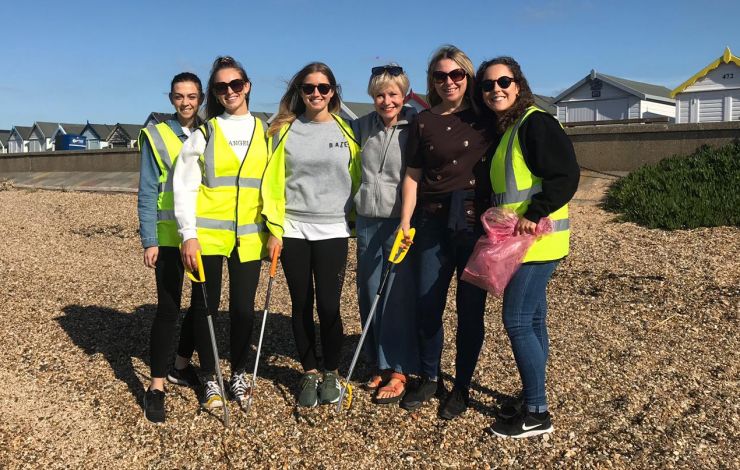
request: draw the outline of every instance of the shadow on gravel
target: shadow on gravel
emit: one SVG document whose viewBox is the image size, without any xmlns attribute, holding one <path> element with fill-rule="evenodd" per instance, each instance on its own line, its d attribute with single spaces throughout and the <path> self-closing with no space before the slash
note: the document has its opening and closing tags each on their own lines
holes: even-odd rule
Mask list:
<svg viewBox="0 0 740 470">
<path fill-rule="evenodd" d="M 157 306 L 149 304 L 140 306 L 132 312 L 125 312 L 111 308 L 93 305 L 87 306 L 72 304 L 62 308 L 65 315 L 55 318 L 74 343 L 89 355 L 100 354 L 107 360 L 117 379 L 127 384 L 131 393 L 142 406 L 144 389 L 131 360 L 135 357 L 142 359 L 148 366 L 149 333 Z"/>
<path fill-rule="evenodd" d="M 63 308 L 64 315 L 55 318 L 74 343 L 89 355 L 102 354 L 109 364 L 117 379 L 125 383 L 139 404 L 143 407 L 144 384 L 141 380 L 148 381 L 149 351 L 150 332 L 157 305 L 147 304 L 138 307 L 131 313 L 103 306 L 70 304 Z M 268 380 L 278 385 L 288 403 L 294 399 L 302 373 L 300 369 L 270 363 L 273 357 L 296 357 L 290 316 L 269 312 L 267 319 L 258 374 L 260 378 Z M 227 312 L 220 312 L 214 318 L 214 326 L 220 358 L 227 363 L 230 356 L 229 341 L 229 316 Z M 252 374 L 257 343 L 262 322 L 262 311 L 256 311 L 252 339 L 252 351 L 248 362 L 247 373 Z M 142 378 L 133 365 L 133 358 L 140 358 L 147 366 L 146 376 Z M 353 335 L 346 338 L 346 347 L 355 347 L 360 335 Z M 172 349 L 173 361 L 180 327 L 173 340 Z M 230 371 L 228 365 L 223 374 L 227 381 Z"/>
</svg>

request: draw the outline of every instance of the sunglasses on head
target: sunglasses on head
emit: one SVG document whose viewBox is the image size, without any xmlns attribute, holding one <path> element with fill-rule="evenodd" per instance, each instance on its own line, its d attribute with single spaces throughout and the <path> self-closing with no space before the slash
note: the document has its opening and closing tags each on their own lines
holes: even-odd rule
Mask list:
<svg viewBox="0 0 740 470">
<path fill-rule="evenodd" d="M 400 75 L 404 72 L 402 67 L 396 66 L 387 65 L 385 66 L 379 66 L 371 68 L 371 76 L 377 76 L 382 74 L 387 73 L 394 77 Z"/>
<path fill-rule="evenodd" d="M 461 68 L 453 70 L 449 72 L 437 71 L 432 72 L 432 77 L 436 83 L 445 83 L 448 77 L 455 83 L 459 82 L 463 80 L 467 77 L 467 73 Z"/>
<path fill-rule="evenodd" d="M 501 89 L 507 89 L 510 85 L 516 81 L 513 77 L 502 76 L 495 80 L 488 79 L 481 81 L 480 85 L 483 92 L 489 92 L 494 89 L 494 85 L 497 83 Z"/>
<path fill-rule="evenodd" d="M 330 84 L 323 83 L 318 85 L 310 84 L 300 84 L 299 88 L 305 95 L 309 95 L 313 94 L 315 89 L 317 89 L 321 95 L 325 95 L 329 93 L 333 88 Z"/>
<path fill-rule="evenodd" d="M 222 95 L 226 94 L 229 88 L 236 93 L 241 92 L 244 88 L 246 81 L 242 79 L 235 79 L 228 83 L 222 82 L 217 82 L 212 85 L 213 92 L 217 95 Z"/>
</svg>

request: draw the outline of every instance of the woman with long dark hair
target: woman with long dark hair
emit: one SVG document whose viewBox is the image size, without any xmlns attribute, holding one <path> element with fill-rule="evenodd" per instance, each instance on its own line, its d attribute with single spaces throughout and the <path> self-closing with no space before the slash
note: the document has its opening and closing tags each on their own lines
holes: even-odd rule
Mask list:
<svg viewBox="0 0 740 470">
<path fill-rule="evenodd" d="M 194 368 L 190 363 L 191 350 L 178 351 L 173 369 L 168 372 L 167 368 L 171 355 L 173 341 L 180 312 L 183 269 L 179 251 L 180 237 L 173 217 L 172 170 L 184 141 L 200 123 L 197 113 L 203 100 L 201 81 L 194 73 L 184 72 L 172 78 L 169 99 L 176 112 L 171 119 L 142 130 L 139 136 L 141 159 L 138 198 L 138 210 L 141 241 L 144 248 L 144 263 L 146 267 L 155 269 L 157 292 L 157 308 L 150 335 L 150 355 L 151 383 L 144 396 L 144 409 L 146 418 L 154 422 L 165 421 L 164 390 L 165 374 L 171 382 L 181 385 L 198 386 L 198 379 Z M 187 311 L 181 329 L 181 337 L 192 338 L 192 313 Z"/>
<path fill-rule="evenodd" d="M 546 286 L 559 261 L 568 254 L 570 229 L 568 203 L 577 189 L 580 173 L 571 141 L 555 118 L 534 105 L 534 97 L 518 63 L 512 57 L 500 57 L 482 63 L 477 72 L 476 99 L 482 109 L 488 109 L 494 118 L 493 130 L 503 136 L 492 156 L 490 171 L 494 205 L 515 211 L 519 218 L 515 230 L 516 234 L 534 234 L 537 224 L 543 216 L 553 220 L 553 232 L 538 239 L 527 252 L 521 265 L 504 290 L 502 318 L 510 341 L 523 388 L 523 401 L 503 407 L 490 430 L 497 436 L 520 438 L 539 435 L 553 430 L 546 398 L 545 375 L 549 344 L 546 320 L 547 310 Z"/>
<path fill-rule="evenodd" d="M 333 73 L 326 64 L 315 62 L 305 66 L 293 76 L 280 102 L 278 114 L 268 130 L 273 151 L 270 166 L 283 173 L 282 184 L 269 187 L 273 199 L 283 198 L 283 207 L 267 208 L 266 217 L 273 221 L 284 219 L 283 250 L 281 259 L 291 298 L 292 308 L 292 326 L 300 361 L 304 370 L 298 400 L 300 406 L 314 406 L 318 403 L 336 403 L 340 395 L 338 369 L 344 333 L 340 313 L 340 300 L 346 263 L 350 228 L 348 223 L 353 195 L 359 183 L 359 148 L 349 124 L 336 114 L 340 108 L 339 88 Z M 313 313 L 315 300 L 319 319 L 323 364 L 318 364 Z"/>
<path fill-rule="evenodd" d="M 181 252 L 184 265 L 192 271 L 197 271 L 197 252 L 201 252 L 206 283 L 208 306 L 199 287 L 192 288 L 191 306 L 196 318 L 195 332 L 202 373 L 207 378 L 201 404 L 208 409 L 224 406 L 223 394 L 214 377 L 215 362 L 209 337 L 206 313 L 217 314 L 221 296 L 222 267 L 225 258 L 229 273 L 229 294 L 231 367 L 230 394 L 240 405 L 250 391 L 249 379 L 245 373 L 253 323 L 255 295 L 260 273 L 260 260 L 267 255 L 268 248 L 278 247 L 280 234 L 266 224 L 262 214 L 263 198 L 260 193 L 269 155 L 263 123 L 248 112 L 251 83 L 244 68 L 231 57 L 217 57 L 213 64 L 208 84 L 206 105 L 208 121 L 184 143 L 176 169 L 173 183 L 176 218 L 183 241 Z"/>
</svg>

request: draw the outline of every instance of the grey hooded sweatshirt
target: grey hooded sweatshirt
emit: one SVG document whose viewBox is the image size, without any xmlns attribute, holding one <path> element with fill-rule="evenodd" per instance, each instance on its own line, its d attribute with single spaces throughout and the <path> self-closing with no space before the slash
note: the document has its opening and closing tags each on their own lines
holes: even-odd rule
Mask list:
<svg viewBox="0 0 740 470">
<path fill-rule="evenodd" d="M 416 110 L 405 105 L 399 114 L 397 123 L 387 129 L 377 112 L 373 112 L 352 122 L 353 131 L 361 147 L 362 174 L 361 185 L 354 199 L 357 214 L 365 217 L 382 218 L 400 217 L 402 180 L 405 172 L 405 150 L 411 124 L 415 118 Z"/>
</svg>

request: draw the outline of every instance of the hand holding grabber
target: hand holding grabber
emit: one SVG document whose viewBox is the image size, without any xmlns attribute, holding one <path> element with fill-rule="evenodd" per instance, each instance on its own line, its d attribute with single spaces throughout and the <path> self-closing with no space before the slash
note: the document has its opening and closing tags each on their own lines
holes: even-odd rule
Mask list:
<svg viewBox="0 0 740 470">
<path fill-rule="evenodd" d="M 374 299 L 350 366 L 347 377 L 340 385 L 340 395 L 337 407 L 337 412 L 341 411 L 343 405 L 347 408 L 351 407 L 352 399 L 352 387 L 350 381 L 363 344 L 370 327 L 380 299 L 385 289 L 390 274 L 394 267 L 404 259 L 413 240 L 415 233 L 415 228 L 410 228 L 406 234 L 399 228 L 388 260 L 389 263 L 382 276 L 381 281 Z M 346 395 L 347 401 L 346 406 L 343 402 Z"/>
<path fill-rule="evenodd" d="M 188 277 L 193 283 L 197 283 L 201 285 L 202 293 L 206 307 L 206 315 L 215 364 L 215 371 L 216 369 L 218 383 L 221 390 L 224 415 L 224 426 L 229 427 L 229 420 L 228 407 L 224 399 L 225 389 L 223 383 L 223 379 L 220 367 L 219 359 L 215 334 L 210 311 L 208 307 L 208 299 L 205 284 L 206 281 L 200 249 L 196 253 L 197 271 L 194 272 L 186 266 L 186 273 Z"/>
<path fill-rule="evenodd" d="M 247 403 L 244 411 L 248 414 L 252 403 L 254 391 L 256 387 L 256 379 L 264 333 L 270 300 L 273 281 L 276 274 L 278 257 L 281 251 L 280 245 L 276 245 L 273 249 L 272 254 L 268 285 L 260 333 L 257 349 L 252 380 L 252 387 L 248 397 Z"/>
</svg>

